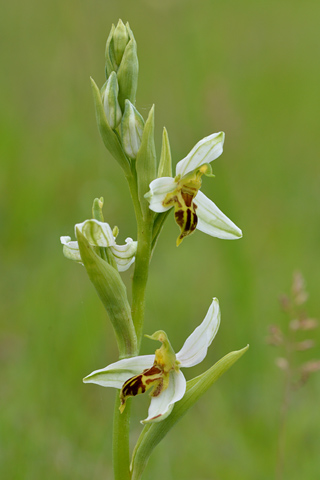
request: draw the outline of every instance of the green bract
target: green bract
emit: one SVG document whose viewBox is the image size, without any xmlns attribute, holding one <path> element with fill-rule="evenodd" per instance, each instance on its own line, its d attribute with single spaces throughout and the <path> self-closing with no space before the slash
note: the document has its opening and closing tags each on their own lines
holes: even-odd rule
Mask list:
<svg viewBox="0 0 320 480">
<path fill-rule="evenodd" d="M 160 423 L 152 423 L 145 426 L 139 438 L 133 453 L 131 464 L 132 480 L 139 480 L 146 466 L 152 452 L 156 446 L 165 436 L 171 429 L 213 384 L 248 350 L 249 346 L 237 351 L 231 352 L 225 356 L 204 373 L 187 382 L 185 395 L 174 407 L 170 415 Z"/>
<path fill-rule="evenodd" d="M 136 353 L 137 343 L 136 335 L 132 320 L 130 306 L 127 297 L 126 289 L 117 270 L 110 265 L 96 254 L 84 235 L 77 229 L 76 233 L 78 241 L 81 258 L 89 277 L 97 292 L 106 310 L 114 328 L 118 345 L 120 358 L 124 358 Z"/>
</svg>

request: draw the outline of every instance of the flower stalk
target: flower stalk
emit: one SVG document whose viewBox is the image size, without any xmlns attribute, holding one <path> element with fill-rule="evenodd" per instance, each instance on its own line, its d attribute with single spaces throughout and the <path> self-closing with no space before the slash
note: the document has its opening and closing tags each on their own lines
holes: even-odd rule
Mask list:
<svg viewBox="0 0 320 480">
<path fill-rule="evenodd" d="M 204 358 L 220 326 L 220 310 L 218 300 L 214 298 L 203 321 L 187 339 L 181 349 L 175 353 L 165 332 L 160 329 L 148 338 L 161 342 L 154 354 L 140 356 L 139 352 L 144 329 L 146 291 L 151 257 L 169 212 L 173 207 L 175 219 L 180 229 L 177 245 L 197 229 L 212 236 L 224 239 L 236 239 L 242 236 L 241 230 L 219 210 L 217 206 L 200 191 L 203 175 L 212 176 L 211 162 L 222 154 L 225 136 L 223 132 L 215 133 L 199 141 L 186 157 L 177 163 L 174 178 L 172 174 L 172 159 L 167 129 L 163 129 L 161 153 L 159 163 L 156 154 L 154 134 L 154 105 L 150 110 L 146 120 L 142 116 L 135 105 L 139 69 L 136 42 L 129 25 L 119 20 L 117 26 L 112 26 L 106 45 L 105 67 L 106 81 L 101 90 L 91 78 L 97 124 L 104 145 L 122 169 L 129 186 L 137 223 L 137 240 L 128 237 L 123 245 L 117 243 L 118 227 L 111 228 L 104 220 L 102 211 L 103 198 L 94 199 L 91 218 L 75 226 L 75 242 L 69 237 L 60 237 L 65 256 L 84 266 L 90 280 L 95 288 L 113 326 L 119 350 L 119 360 L 83 378 L 85 382 L 118 389 L 115 402 L 113 429 L 113 463 L 115 480 L 139 480 L 153 449 L 170 429 L 205 392 L 248 348 L 230 353 L 201 375 L 187 382 L 181 370 L 199 364 Z M 139 439 L 130 464 L 129 436 L 131 398 L 146 392 L 150 393 L 151 400 L 147 416 L 141 423 L 146 424 Z M 121 273 L 134 265 L 132 281 L 132 300 L 130 305 L 125 284 L 121 278 Z"/>
</svg>

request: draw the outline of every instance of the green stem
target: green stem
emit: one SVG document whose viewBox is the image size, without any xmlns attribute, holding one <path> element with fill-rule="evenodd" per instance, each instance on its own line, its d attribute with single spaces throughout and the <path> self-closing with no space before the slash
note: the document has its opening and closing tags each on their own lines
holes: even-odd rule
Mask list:
<svg viewBox="0 0 320 480">
<path fill-rule="evenodd" d="M 145 296 L 149 270 L 149 266 L 151 254 L 152 230 L 152 222 L 150 216 L 148 221 L 143 220 L 138 223 L 138 245 L 135 262 L 135 268 L 132 285 L 132 318 L 135 328 L 137 337 L 138 351 L 139 351 L 142 339 L 144 318 L 145 306 Z"/>
<path fill-rule="evenodd" d="M 152 254 L 153 252 L 155 247 L 159 236 L 162 230 L 165 221 L 171 210 L 167 210 L 166 212 L 156 214 L 153 227 L 152 240 Z"/>
<path fill-rule="evenodd" d="M 127 176 L 127 180 L 129 185 L 130 191 L 132 197 L 137 223 L 137 236 L 138 246 L 136 254 L 134 275 L 132 285 L 132 317 L 137 336 L 138 350 L 139 352 L 142 338 L 145 307 L 145 294 L 148 277 L 152 246 L 152 236 L 154 217 L 153 211 L 148 210 L 147 214 L 143 216 L 138 194 L 137 179 L 135 169 L 133 163 L 131 176 Z"/>
<path fill-rule="evenodd" d="M 114 480 L 131 480 L 130 463 L 129 438 L 130 418 L 130 409 L 131 403 L 128 399 L 126 403 L 126 407 L 122 415 L 119 410 L 120 402 L 118 390 L 117 392 L 115 403 L 113 426 L 113 458 Z"/>
<path fill-rule="evenodd" d="M 143 216 L 138 195 L 137 181 L 134 166 L 132 166 L 131 174 L 126 177 L 128 182 L 133 202 L 137 223 L 137 237 L 138 243 L 132 287 L 132 318 L 136 331 L 138 347 L 137 354 L 140 347 L 142 337 L 145 306 L 145 295 L 148 276 L 151 253 L 153 222 L 153 212 L 148 213 L 145 219 Z M 120 401 L 117 393 L 115 404 L 113 430 L 113 454 L 114 480 L 131 480 L 130 463 L 129 439 L 130 417 L 130 403 L 129 401 L 122 415 L 119 410 Z"/>
</svg>

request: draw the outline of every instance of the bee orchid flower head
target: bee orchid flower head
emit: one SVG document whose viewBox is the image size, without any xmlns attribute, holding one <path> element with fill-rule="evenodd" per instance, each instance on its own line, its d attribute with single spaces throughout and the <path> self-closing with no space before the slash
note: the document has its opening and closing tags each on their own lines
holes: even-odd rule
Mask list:
<svg viewBox="0 0 320 480">
<path fill-rule="evenodd" d="M 117 245 L 116 238 L 118 231 L 117 226 L 112 230 L 108 223 L 99 221 L 95 219 L 91 219 L 75 225 L 75 233 L 76 237 L 78 229 L 86 238 L 92 247 L 103 248 L 109 248 L 114 258 L 118 271 L 121 272 L 127 270 L 135 260 L 135 256 L 137 248 L 137 242 L 132 240 L 131 238 L 127 238 L 125 245 Z M 60 240 L 63 245 L 63 254 L 68 258 L 82 264 L 78 241 L 71 241 L 71 237 L 67 236 L 61 236 Z"/>
<path fill-rule="evenodd" d="M 155 355 L 144 355 L 123 359 L 104 368 L 93 372 L 83 379 L 84 383 L 95 383 L 102 386 L 120 389 L 120 411 L 123 412 L 128 397 L 135 396 L 150 390 L 151 401 L 147 418 L 140 423 L 147 423 L 158 422 L 166 418 L 171 412 L 175 403 L 183 397 L 186 391 L 186 380 L 180 369 L 186 367 L 191 367 L 198 364 L 205 358 L 207 351 L 217 332 L 220 324 L 220 312 L 218 300 L 214 298 L 203 321 L 186 340 L 181 350 L 176 355 L 165 332 L 161 331 L 156 332 L 148 338 L 162 342 L 161 347 L 155 351 Z"/>
<path fill-rule="evenodd" d="M 177 163 L 175 177 L 161 177 L 152 181 L 149 186 L 150 190 L 144 197 L 150 202 L 149 209 L 159 213 L 164 212 L 173 207 L 176 222 L 180 228 L 180 234 L 177 240 L 177 246 L 181 243 L 184 237 L 193 233 L 196 228 L 212 236 L 224 239 L 239 239 L 242 235 L 241 230 L 209 199 L 200 191 L 202 180 L 202 175 L 213 176 L 210 163 L 222 154 L 225 135 L 222 131 L 204 138 L 196 144 L 186 157 Z"/>
</svg>

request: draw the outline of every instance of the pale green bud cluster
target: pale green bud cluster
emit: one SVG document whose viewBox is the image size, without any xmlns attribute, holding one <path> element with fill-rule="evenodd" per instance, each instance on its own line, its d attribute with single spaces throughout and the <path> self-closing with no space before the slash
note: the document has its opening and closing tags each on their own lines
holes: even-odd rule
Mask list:
<svg viewBox="0 0 320 480">
<path fill-rule="evenodd" d="M 120 123 L 122 115 L 125 111 L 125 107 L 127 99 L 133 104 L 135 103 L 138 79 L 138 72 L 139 68 L 138 64 L 137 49 L 136 42 L 128 23 L 125 25 L 120 19 L 116 27 L 113 25 L 106 44 L 105 59 L 106 57 L 105 67 L 106 77 L 107 81 L 101 89 L 101 98 L 107 121 L 112 130 L 116 129 Z"/>
<path fill-rule="evenodd" d="M 92 79 L 92 83 L 98 127 L 105 146 L 120 165 L 127 178 L 132 177 L 136 178 L 138 195 L 142 211 L 149 215 L 154 215 L 150 212 L 148 202 L 144 196 L 148 191 L 150 182 L 156 178 L 158 172 L 162 176 L 171 175 L 171 155 L 167 132 L 164 131 L 161 155 L 159 166 L 156 156 L 154 138 L 154 110 L 152 106 L 145 122 L 135 105 L 139 69 L 136 42 L 128 23 L 124 24 L 120 19 L 117 25 L 112 27 L 106 43 L 105 62 L 106 82 L 100 90 Z"/>
<path fill-rule="evenodd" d="M 128 23 L 125 26 L 120 19 L 116 27 L 113 25 L 106 44 L 105 60 L 106 76 L 108 79 L 112 72 L 116 72 L 119 85 L 119 101 L 122 111 L 124 111 L 126 98 L 134 104 L 135 103 L 138 80 L 138 73 L 139 67 L 138 62 L 136 41 Z"/>
</svg>

